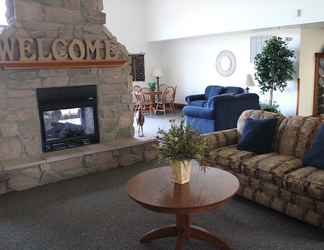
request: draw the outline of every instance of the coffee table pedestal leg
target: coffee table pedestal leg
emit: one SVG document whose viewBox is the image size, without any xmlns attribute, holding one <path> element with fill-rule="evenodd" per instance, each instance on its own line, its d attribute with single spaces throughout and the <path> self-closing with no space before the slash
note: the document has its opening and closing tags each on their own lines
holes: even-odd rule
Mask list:
<svg viewBox="0 0 324 250">
<path fill-rule="evenodd" d="M 190 229 L 190 234 L 192 239 L 206 241 L 218 248 L 226 250 L 230 250 L 230 248 L 228 244 L 224 241 L 218 238 L 210 233 L 206 230 L 200 227 L 195 226 L 191 226 Z"/>
<path fill-rule="evenodd" d="M 206 241 L 215 246 L 216 247 L 226 250 L 229 250 L 230 248 L 227 243 L 213 235 L 206 230 L 200 227 L 194 226 L 191 223 L 191 219 L 190 215 L 186 214 L 176 214 L 176 225 L 172 225 L 168 226 L 158 229 L 152 231 L 146 234 L 140 241 L 142 243 L 147 243 L 159 239 L 171 237 L 177 237 L 176 246 L 176 250 L 182 250 L 185 241 L 190 239 L 190 238 L 198 240 Z"/>
<path fill-rule="evenodd" d="M 149 232 L 141 238 L 140 242 L 143 243 L 148 243 L 154 240 L 171 237 L 175 237 L 179 234 L 175 225 L 171 225 L 165 227 L 153 230 Z"/>
</svg>

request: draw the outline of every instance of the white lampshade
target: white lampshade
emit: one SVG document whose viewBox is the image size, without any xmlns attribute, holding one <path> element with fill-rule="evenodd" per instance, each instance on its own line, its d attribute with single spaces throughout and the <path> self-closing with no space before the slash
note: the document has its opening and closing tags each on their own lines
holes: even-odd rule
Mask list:
<svg viewBox="0 0 324 250">
<path fill-rule="evenodd" d="M 251 74 L 248 74 L 246 78 L 246 86 L 249 87 L 254 87 L 255 85 L 254 79 L 253 78 Z"/>
<path fill-rule="evenodd" d="M 163 76 L 163 72 L 161 68 L 157 68 L 153 70 L 152 76 L 155 77 L 161 78 Z"/>
</svg>

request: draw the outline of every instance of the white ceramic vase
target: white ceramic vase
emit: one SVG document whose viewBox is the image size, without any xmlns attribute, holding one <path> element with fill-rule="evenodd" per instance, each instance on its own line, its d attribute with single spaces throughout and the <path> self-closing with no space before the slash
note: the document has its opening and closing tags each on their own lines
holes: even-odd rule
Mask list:
<svg viewBox="0 0 324 250">
<path fill-rule="evenodd" d="M 170 160 L 171 170 L 172 168 L 173 181 L 178 184 L 184 184 L 189 183 L 191 175 L 192 169 L 192 160 L 186 160 L 180 161 L 176 160 L 172 160 L 171 162 Z"/>
</svg>

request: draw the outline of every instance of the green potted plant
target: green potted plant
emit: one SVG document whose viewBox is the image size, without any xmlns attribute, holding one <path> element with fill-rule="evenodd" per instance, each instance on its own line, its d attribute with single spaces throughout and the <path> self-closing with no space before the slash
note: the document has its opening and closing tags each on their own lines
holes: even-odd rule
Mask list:
<svg viewBox="0 0 324 250">
<path fill-rule="evenodd" d="M 192 165 L 192 160 L 197 160 L 201 163 L 206 153 L 207 144 L 205 140 L 197 133 L 189 127 L 185 125 L 184 119 L 183 118 L 178 126 L 175 121 L 171 121 L 171 128 L 167 131 L 159 130 L 158 134 L 160 156 L 165 159 L 169 159 L 172 170 L 174 182 L 178 184 L 184 184 L 190 181 Z"/>
<path fill-rule="evenodd" d="M 265 46 L 262 51 L 255 58 L 255 69 L 256 67 L 255 79 L 258 81 L 262 94 L 270 92 L 269 103 L 266 108 L 275 111 L 279 111 L 278 105 L 273 103 L 273 95 L 274 91 L 280 90 L 282 92 L 286 89 L 287 85 L 287 81 L 292 80 L 295 72 L 294 67 L 293 59 L 294 55 L 294 51 L 289 49 L 287 42 L 280 37 L 274 36 L 266 42 Z"/>
<path fill-rule="evenodd" d="M 274 104 L 270 105 L 267 103 L 261 103 L 260 105 L 262 110 L 274 113 L 278 113 L 280 114 L 281 112 L 279 108 L 279 105 L 275 102 L 272 103 Z"/>
<path fill-rule="evenodd" d="M 156 89 L 156 82 L 154 81 L 149 81 L 148 84 L 150 91 L 155 91 Z"/>
</svg>

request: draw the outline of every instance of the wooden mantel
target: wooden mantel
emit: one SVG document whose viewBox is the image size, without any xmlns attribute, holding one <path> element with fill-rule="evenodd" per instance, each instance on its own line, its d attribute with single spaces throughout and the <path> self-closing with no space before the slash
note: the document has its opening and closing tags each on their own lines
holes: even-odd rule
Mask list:
<svg viewBox="0 0 324 250">
<path fill-rule="evenodd" d="M 12 61 L 0 62 L 0 67 L 7 70 L 12 69 L 63 69 L 67 68 L 71 69 L 90 68 L 104 68 L 121 67 L 128 61 L 124 60 L 85 60 L 77 61 L 73 60 L 59 61 L 53 61 Z"/>
</svg>

